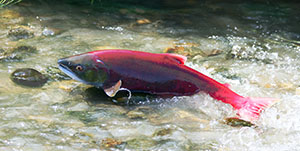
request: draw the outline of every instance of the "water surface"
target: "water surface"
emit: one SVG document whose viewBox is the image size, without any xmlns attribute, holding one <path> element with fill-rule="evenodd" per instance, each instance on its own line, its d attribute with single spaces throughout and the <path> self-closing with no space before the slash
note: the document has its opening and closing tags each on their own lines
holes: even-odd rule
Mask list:
<svg viewBox="0 0 300 151">
<path fill-rule="evenodd" d="M 115 1 L 96 1 L 91 6 L 89 2 L 75 1 L 24 1 L 16 5 L 0 9 L 0 51 L 10 51 L 20 46 L 28 46 L 36 48 L 36 52 L 20 53 L 21 57 L 13 59 L 2 59 L 0 65 L 0 150 L 179 150 L 299 150 L 300 146 L 300 102 L 300 69 L 300 53 L 299 2 L 264 2 L 260 1 L 239 3 L 235 2 L 211 1 L 200 2 L 194 1 L 151 1 L 137 3 L 133 0 L 127 2 Z M 223 83 L 229 83 L 234 91 L 244 96 L 259 97 L 274 97 L 282 100 L 265 111 L 254 127 L 233 127 L 224 123 L 224 119 L 235 115 L 231 106 L 215 100 L 203 93 L 188 97 L 177 97 L 165 99 L 150 96 L 136 95 L 130 105 L 116 104 L 99 90 L 69 79 L 58 72 L 56 62 L 60 58 L 94 50 L 111 48 L 130 49 L 156 53 L 167 52 L 179 53 L 188 57 L 187 65 Z M 9 77 L 14 70 L 28 67 L 33 68 L 51 77 L 48 83 L 40 88 L 29 88 L 14 84 Z M 24 29 L 27 33 L 19 39 L 10 35 L 14 29 Z"/>
</svg>

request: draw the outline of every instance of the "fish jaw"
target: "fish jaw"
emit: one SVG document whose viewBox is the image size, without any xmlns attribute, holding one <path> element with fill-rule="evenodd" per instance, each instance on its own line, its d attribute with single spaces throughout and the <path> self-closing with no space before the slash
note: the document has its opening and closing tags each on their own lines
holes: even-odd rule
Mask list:
<svg viewBox="0 0 300 151">
<path fill-rule="evenodd" d="M 68 61 L 65 59 L 60 59 L 58 60 L 59 68 L 60 70 L 69 76 L 73 79 L 80 82 L 87 84 L 87 82 L 86 82 L 78 77 L 77 77 L 75 73 L 73 73 L 73 71 L 68 67 L 69 61 Z"/>
</svg>

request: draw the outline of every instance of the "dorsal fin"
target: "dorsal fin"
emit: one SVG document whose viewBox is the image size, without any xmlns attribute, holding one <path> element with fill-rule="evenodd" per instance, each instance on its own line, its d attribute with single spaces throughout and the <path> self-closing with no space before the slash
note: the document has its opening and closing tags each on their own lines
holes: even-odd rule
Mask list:
<svg viewBox="0 0 300 151">
<path fill-rule="evenodd" d="M 182 55 L 169 53 L 164 53 L 163 55 L 170 57 L 173 59 L 174 59 L 180 64 L 184 64 L 186 62 L 187 58 L 187 57 Z"/>
<path fill-rule="evenodd" d="M 228 83 L 224 83 L 223 85 L 228 88 L 230 88 L 230 84 Z"/>
</svg>

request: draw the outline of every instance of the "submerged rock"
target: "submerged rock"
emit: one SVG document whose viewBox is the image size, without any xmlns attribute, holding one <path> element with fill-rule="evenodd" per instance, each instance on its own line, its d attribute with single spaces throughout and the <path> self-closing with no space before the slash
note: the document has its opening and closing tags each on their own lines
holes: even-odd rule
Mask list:
<svg viewBox="0 0 300 151">
<path fill-rule="evenodd" d="M 229 68 L 221 67 L 217 68 L 213 71 L 215 72 L 211 74 L 215 75 L 213 74 L 219 74 L 224 77 L 228 79 L 235 80 L 240 80 L 241 78 L 237 75 L 231 72 Z"/>
<path fill-rule="evenodd" d="M 102 139 L 101 146 L 104 148 L 114 148 L 121 149 L 125 147 L 125 143 L 119 140 L 118 140 L 111 138 L 107 138 L 103 140 Z"/>
<path fill-rule="evenodd" d="M 81 121 L 86 124 L 88 123 L 95 122 L 97 119 L 92 116 L 90 112 L 86 111 L 68 111 L 65 113 L 71 117 L 69 118 L 76 118 L 80 120 Z"/>
<path fill-rule="evenodd" d="M 228 125 L 235 127 L 250 127 L 255 126 L 254 124 L 248 121 L 243 120 L 238 118 L 227 118 L 226 120 L 225 118 L 225 123 Z"/>
<path fill-rule="evenodd" d="M 131 119 L 145 119 L 146 117 L 144 113 L 140 111 L 136 110 L 131 110 L 133 111 L 129 111 L 126 115 Z"/>
<path fill-rule="evenodd" d="M 23 45 L 25 46 L 20 46 L 13 49 L 7 50 L 0 49 L 0 61 L 4 61 L 3 60 L 7 61 L 16 60 L 20 60 L 24 58 L 24 56 L 26 56 L 30 55 L 38 50 L 34 47 L 30 46 Z"/>
<path fill-rule="evenodd" d="M 157 142 L 147 137 L 138 137 L 140 138 L 136 138 L 126 141 L 128 146 L 128 148 L 130 148 L 138 150 L 143 150 L 143 149 L 152 147 L 156 145 L 157 143 Z"/>
<path fill-rule="evenodd" d="M 28 39 L 34 37 L 34 33 L 27 28 L 26 28 L 22 26 L 20 27 L 18 27 L 10 30 L 7 36 L 12 40 L 15 41 L 22 39 Z"/>
<path fill-rule="evenodd" d="M 70 80 L 71 78 L 65 74 L 57 67 L 53 66 L 49 66 L 48 68 L 47 66 L 46 72 L 49 77 L 52 81 L 57 81 L 66 80 Z"/>
<path fill-rule="evenodd" d="M 13 82 L 19 85 L 21 85 L 31 87 L 40 87 L 44 85 L 47 82 L 48 78 L 36 70 L 35 69 L 27 68 L 22 68 L 14 71 L 11 75 L 11 77 L 10 77 Z"/>
<path fill-rule="evenodd" d="M 163 136 L 168 135 L 173 133 L 174 129 L 169 128 L 166 128 L 162 129 L 156 130 L 154 134 L 152 135 L 155 136 Z"/>
<path fill-rule="evenodd" d="M 147 24 L 151 23 L 151 21 L 147 19 L 140 19 L 136 21 L 138 25 L 139 24 Z"/>
<path fill-rule="evenodd" d="M 6 10 L 0 12 L 0 20 L 1 24 L 14 24 L 21 23 L 24 19 L 18 12 L 11 10 L 6 9 Z"/>
<path fill-rule="evenodd" d="M 265 50 L 267 49 L 258 46 L 254 46 L 242 45 L 243 46 L 238 45 L 234 45 L 230 51 L 226 54 L 226 59 L 235 59 L 244 60 L 257 61 L 261 61 L 268 64 L 274 63 L 277 58 L 278 58 L 278 54 L 276 53 L 270 53 Z"/>
<path fill-rule="evenodd" d="M 196 54 L 200 53 L 202 54 L 204 53 L 200 50 L 199 52 L 197 51 L 192 51 L 198 47 L 198 44 L 194 43 L 184 42 L 182 43 L 175 43 L 174 42 L 173 47 L 171 47 L 165 48 L 164 53 L 174 53 L 186 56 L 194 56 Z"/>
<path fill-rule="evenodd" d="M 20 17 L 20 14 L 19 13 L 12 10 L 5 10 L 0 13 L 0 18 L 12 19 Z"/>
</svg>

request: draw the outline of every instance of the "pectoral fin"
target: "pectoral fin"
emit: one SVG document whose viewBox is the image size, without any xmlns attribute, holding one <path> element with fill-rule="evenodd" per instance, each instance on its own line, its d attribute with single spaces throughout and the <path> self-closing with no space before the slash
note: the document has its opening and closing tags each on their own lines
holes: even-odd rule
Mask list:
<svg viewBox="0 0 300 151">
<path fill-rule="evenodd" d="M 120 80 L 112 86 L 108 88 L 104 89 L 105 93 L 110 97 L 114 97 L 118 91 L 119 91 L 122 84 L 122 81 Z"/>
</svg>

